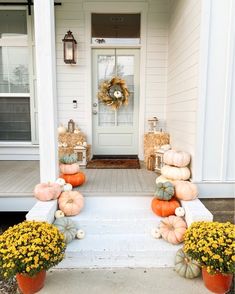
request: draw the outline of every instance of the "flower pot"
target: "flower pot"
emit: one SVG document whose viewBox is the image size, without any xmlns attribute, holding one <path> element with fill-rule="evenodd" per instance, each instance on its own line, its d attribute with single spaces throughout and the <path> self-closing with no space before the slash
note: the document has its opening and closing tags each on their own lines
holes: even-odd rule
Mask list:
<svg viewBox="0 0 235 294">
<path fill-rule="evenodd" d="M 209 274 L 207 271 L 206 267 L 203 267 L 202 270 L 202 275 L 204 283 L 207 289 L 214 293 L 221 294 L 227 293 L 230 289 L 232 282 L 233 275 L 231 274 L 223 274 L 219 272 L 217 272 L 214 274 Z"/>
<path fill-rule="evenodd" d="M 29 276 L 25 274 L 16 274 L 16 279 L 18 284 L 19 290 L 20 288 L 21 293 L 26 294 L 33 294 L 37 292 L 41 289 L 43 288 L 45 281 L 46 275 L 46 271 L 45 270 L 41 271 L 32 277 Z"/>
</svg>

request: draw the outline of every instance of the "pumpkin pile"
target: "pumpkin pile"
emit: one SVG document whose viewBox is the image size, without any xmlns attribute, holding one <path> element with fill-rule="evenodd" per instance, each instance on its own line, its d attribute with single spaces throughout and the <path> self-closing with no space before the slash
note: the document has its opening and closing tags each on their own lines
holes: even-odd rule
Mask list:
<svg viewBox="0 0 235 294">
<path fill-rule="evenodd" d="M 77 155 L 73 153 L 74 154 L 69 154 L 63 155 L 60 159 L 60 166 L 59 166 L 61 174 L 60 177 L 66 181 L 66 183 L 68 183 L 75 187 L 82 185 L 85 181 L 85 177 L 84 173 L 80 171 L 79 166 L 79 165 L 77 162 Z"/>
<path fill-rule="evenodd" d="M 164 165 L 161 170 L 161 176 L 156 179 L 156 183 L 170 181 L 174 185 L 175 191 L 175 196 L 178 200 L 182 200 L 189 201 L 195 199 L 198 195 L 198 191 L 196 185 L 189 181 L 190 175 L 190 171 L 188 167 L 190 160 L 190 154 L 183 151 L 169 150 L 164 153 L 163 159 Z"/>
<path fill-rule="evenodd" d="M 174 196 L 173 198 L 175 191 L 174 186 L 171 182 L 167 181 L 165 182 L 161 182 L 157 183 L 156 188 L 155 196 L 153 200 L 152 201 L 152 208 L 153 212 L 159 216 L 163 217 L 167 217 L 175 214 L 175 209 L 180 206 L 179 202 L 178 201 Z"/>
</svg>

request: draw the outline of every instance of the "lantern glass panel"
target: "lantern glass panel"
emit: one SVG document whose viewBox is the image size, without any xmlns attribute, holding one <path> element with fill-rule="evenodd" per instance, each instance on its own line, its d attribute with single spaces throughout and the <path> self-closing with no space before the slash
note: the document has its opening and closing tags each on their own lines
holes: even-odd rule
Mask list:
<svg viewBox="0 0 235 294">
<path fill-rule="evenodd" d="M 73 46 L 72 42 L 65 42 L 65 59 L 68 60 L 73 60 Z"/>
</svg>

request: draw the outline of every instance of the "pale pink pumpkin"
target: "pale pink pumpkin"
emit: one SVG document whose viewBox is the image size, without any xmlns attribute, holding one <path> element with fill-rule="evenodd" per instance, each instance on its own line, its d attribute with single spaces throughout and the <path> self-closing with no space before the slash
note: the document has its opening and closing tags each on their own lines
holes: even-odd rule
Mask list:
<svg viewBox="0 0 235 294">
<path fill-rule="evenodd" d="M 61 192 L 61 186 L 57 183 L 53 183 L 47 182 L 49 183 L 41 183 L 36 185 L 34 189 L 34 196 L 39 200 L 43 201 L 47 201 L 56 199 L 60 196 Z"/>
<path fill-rule="evenodd" d="M 174 216 L 172 216 L 172 215 L 168 217 L 163 219 L 160 224 L 160 232 L 162 236 L 163 239 L 172 244 L 178 244 L 182 242 L 183 242 L 185 232 L 187 228 L 186 222 L 180 217 Z"/>
<path fill-rule="evenodd" d="M 198 190 L 196 185 L 188 181 L 174 181 L 175 191 L 175 197 L 178 199 L 187 201 L 194 200 L 198 195 Z"/>
<path fill-rule="evenodd" d="M 60 172 L 64 174 L 75 174 L 79 172 L 79 165 L 78 163 L 75 163 L 71 164 L 60 164 Z"/>
<path fill-rule="evenodd" d="M 164 153 L 163 160 L 165 164 L 174 166 L 179 167 L 183 167 L 187 166 L 190 162 L 190 154 L 186 152 L 183 151 L 169 150 L 168 151 Z"/>
<path fill-rule="evenodd" d="M 64 191 L 66 192 L 62 192 L 60 197 L 58 200 L 59 209 L 64 212 L 65 215 L 68 216 L 78 215 L 84 206 L 84 198 L 80 192 L 76 191 Z"/>
</svg>

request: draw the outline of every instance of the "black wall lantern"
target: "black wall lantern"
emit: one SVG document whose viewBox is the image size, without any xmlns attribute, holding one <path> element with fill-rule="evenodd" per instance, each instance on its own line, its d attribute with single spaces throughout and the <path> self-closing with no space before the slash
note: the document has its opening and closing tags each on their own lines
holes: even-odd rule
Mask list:
<svg viewBox="0 0 235 294">
<path fill-rule="evenodd" d="M 67 34 L 66 33 L 63 40 L 64 56 L 64 62 L 67 64 L 76 64 L 76 60 L 75 62 L 76 56 L 75 57 L 76 49 L 76 45 L 77 43 L 71 31 L 68 31 Z"/>
</svg>

